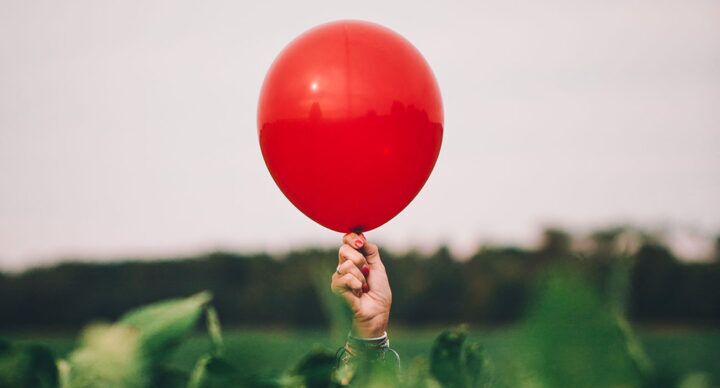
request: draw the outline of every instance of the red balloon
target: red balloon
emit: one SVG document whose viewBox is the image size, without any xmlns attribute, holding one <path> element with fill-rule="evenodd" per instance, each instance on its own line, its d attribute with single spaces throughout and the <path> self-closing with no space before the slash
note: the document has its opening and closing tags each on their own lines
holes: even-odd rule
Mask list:
<svg viewBox="0 0 720 388">
<path fill-rule="evenodd" d="M 258 131 L 263 157 L 273 178 L 286 197 L 303 213 L 323 226 L 339 232 L 367 231 L 384 224 L 405 208 L 418 193 L 431 173 L 440 151 L 443 131 L 443 112 L 440 92 L 431 69 L 418 50 L 408 41 L 394 31 L 373 23 L 357 21 L 337 21 L 318 26 L 304 33 L 294 40 L 278 55 L 267 74 L 260 94 L 258 110 Z"/>
</svg>

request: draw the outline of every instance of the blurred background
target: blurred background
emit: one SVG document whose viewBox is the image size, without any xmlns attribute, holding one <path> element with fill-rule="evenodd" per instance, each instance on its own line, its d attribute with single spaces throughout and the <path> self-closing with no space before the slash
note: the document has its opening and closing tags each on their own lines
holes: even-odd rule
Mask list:
<svg viewBox="0 0 720 388">
<path fill-rule="evenodd" d="M 546 275 L 560 268 L 594 291 L 599 307 L 628 317 L 655 369 L 677 372 L 673 382 L 696 381 L 720 384 L 720 150 L 720 3 L 712 0 L 666 1 L 426 2 L 188 2 L 182 1 L 66 2 L 10 0 L 0 6 L 0 335 L 49 345 L 61 356 L 74 346 L 76 333 L 91 320 L 114 320 L 130 308 L 207 289 L 238 350 L 247 345 L 270 344 L 267 357 L 251 357 L 239 350 L 232 354 L 250 365 L 282 368 L 314 342 L 338 346 L 323 335 L 332 319 L 323 307 L 314 279 L 319 268 L 333 270 L 341 237 L 306 218 L 287 201 L 266 171 L 259 148 L 255 118 L 258 94 L 266 71 L 283 46 L 306 29 L 332 19 L 362 19 L 382 24 L 404 35 L 422 52 L 435 73 L 443 95 L 446 120 L 442 151 L 434 172 L 417 198 L 395 219 L 366 235 L 381 246 L 394 292 L 392 323 L 402 355 L 422 354 L 439 328 L 467 322 L 474 337 L 499 345 L 530 312 Z"/>
</svg>

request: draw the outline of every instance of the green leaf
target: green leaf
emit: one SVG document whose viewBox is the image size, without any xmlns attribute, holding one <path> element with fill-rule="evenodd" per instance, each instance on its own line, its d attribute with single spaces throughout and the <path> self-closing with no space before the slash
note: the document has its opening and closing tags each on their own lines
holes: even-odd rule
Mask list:
<svg viewBox="0 0 720 388">
<path fill-rule="evenodd" d="M 214 347 L 214 353 L 217 355 L 221 355 L 223 351 L 224 347 L 220 322 L 218 315 L 216 311 L 213 307 L 209 306 L 207 309 L 207 316 L 206 321 L 208 332 Z"/>
<path fill-rule="evenodd" d="M 6 341 L 0 340 L 0 387 L 16 387 L 21 388 L 25 387 L 52 388 L 57 387 L 59 382 L 58 377 L 58 372 L 53 355 L 49 350 L 43 347 L 35 345 L 30 345 L 16 346 Z"/>
<path fill-rule="evenodd" d="M 711 379 L 708 373 L 702 372 L 692 372 L 685 375 L 678 385 L 679 388 L 711 388 Z"/>
<path fill-rule="evenodd" d="M 337 343 L 343 342 L 350 330 L 353 316 L 352 312 L 346 301 L 340 296 L 333 293 L 328 285 L 329 275 L 336 270 L 326 264 L 318 264 L 311 273 L 314 287 L 322 303 L 323 310 L 330 323 L 331 338 Z"/>
<path fill-rule="evenodd" d="M 430 372 L 430 368 L 427 358 L 418 356 L 411 362 L 406 370 L 404 386 L 410 387 L 427 388 L 442 388 L 439 382 L 432 377 Z"/>
<path fill-rule="evenodd" d="M 190 332 L 203 312 L 206 305 L 211 299 L 211 293 L 203 292 L 187 298 L 169 300 L 149 305 L 130 312 L 123 316 L 118 323 L 131 326 L 137 329 L 140 337 L 139 342 L 143 352 L 153 361 L 161 360 L 175 347 L 182 337 Z"/>
<path fill-rule="evenodd" d="M 212 356 L 207 355 L 198 359 L 192 372 L 188 384 L 188 388 L 200 388 L 207 372 L 207 365 L 212 357 Z"/>
<path fill-rule="evenodd" d="M 543 281 L 527 318 L 518 334 L 517 348 L 524 351 L 515 355 L 514 361 L 522 368 L 515 375 L 544 386 L 604 387 L 629 386 L 641 386 L 647 377 L 643 373 L 652 369 L 638 342 L 631 333 L 630 327 L 619 320 L 617 310 L 604 304 L 597 290 L 589 285 L 580 273 L 564 269 L 550 272 Z M 522 385 L 523 381 L 516 381 L 513 385 Z"/>
<path fill-rule="evenodd" d="M 162 365 L 162 361 L 167 358 L 179 343 L 194 327 L 210 299 L 210 294 L 205 292 L 183 299 L 175 299 L 157 303 L 137 309 L 128 313 L 115 324 L 93 325 L 84 330 L 80 347 L 71 353 L 63 373 L 63 378 L 68 388 L 103 387 L 137 387 L 167 385 L 161 382 L 178 381 L 178 375 L 170 376 Z M 219 324 L 212 329 L 217 331 L 214 335 L 219 337 Z"/>
<path fill-rule="evenodd" d="M 430 369 L 432 374 L 444 387 L 453 388 L 465 387 L 465 380 L 462 356 L 463 345 L 467 337 L 466 327 L 460 327 L 453 330 L 445 330 L 436 338 L 431 351 L 431 362 Z"/>
<path fill-rule="evenodd" d="M 191 374 L 188 384 L 188 388 L 215 387 L 221 387 L 232 386 L 236 387 L 244 385 L 239 376 L 236 368 L 222 358 L 212 355 L 205 355 L 198 360 Z"/>
<path fill-rule="evenodd" d="M 335 355 L 332 353 L 320 348 L 316 348 L 309 353 L 299 362 L 294 371 L 296 375 L 301 377 L 305 386 L 309 388 L 322 387 L 335 387 L 336 385 L 333 380 L 333 374 L 336 363 Z"/>
<path fill-rule="evenodd" d="M 85 329 L 81 341 L 82 345 L 71 354 L 68 360 L 69 372 L 67 377 L 68 387 L 74 388 L 107 387 L 140 387 L 147 386 L 150 382 L 148 363 L 140 351 L 139 332 L 136 328 L 125 325 L 101 325 L 97 324 Z"/>
<path fill-rule="evenodd" d="M 465 347 L 465 371 L 467 382 L 469 387 L 479 387 L 490 386 L 490 370 L 488 361 L 481 346 L 475 342 Z"/>
</svg>

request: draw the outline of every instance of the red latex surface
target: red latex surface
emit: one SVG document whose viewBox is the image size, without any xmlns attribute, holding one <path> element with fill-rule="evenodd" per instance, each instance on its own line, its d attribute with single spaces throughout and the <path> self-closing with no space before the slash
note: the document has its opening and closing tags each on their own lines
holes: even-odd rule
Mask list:
<svg viewBox="0 0 720 388">
<path fill-rule="evenodd" d="M 339 232 L 368 231 L 385 223 L 405 208 L 421 189 L 431 172 L 440 151 L 443 129 L 443 113 L 440 92 L 431 70 L 421 54 L 405 39 L 391 30 L 373 23 L 354 21 L 338 21 L 316 27 L 304 33 L 283 49 L 269 69 L 261 91 L 258 109 L 258 131 L 263 157 L 273 178 L 286 197 L 302 212 L 323 226 Z"/>
</svg>

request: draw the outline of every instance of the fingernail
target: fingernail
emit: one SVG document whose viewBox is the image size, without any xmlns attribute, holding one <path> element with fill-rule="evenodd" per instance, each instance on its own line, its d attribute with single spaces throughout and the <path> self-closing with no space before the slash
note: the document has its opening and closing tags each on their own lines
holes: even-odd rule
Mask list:
<svg viewBox="0 0 720 388">
<path fill-rule="evenodd" d="M 362 292 L 365 293 L 369 292 L 369 284 L 365 283 L 364 283 L 362 287 Z"/>
<path fill-rule="evenodd" d="M 364 265 L 361 269 L 362 272 L 365 277 L 368 277 L 369 275 L 370 270 L 368 266 L 366 265 Z"/>
<path fill-rule="evenodd" d="M 354 242 L 354 245 L 358 248 L 360 248 L 363 244 L 362 240 L 358 239 Z"/>
</svg>

